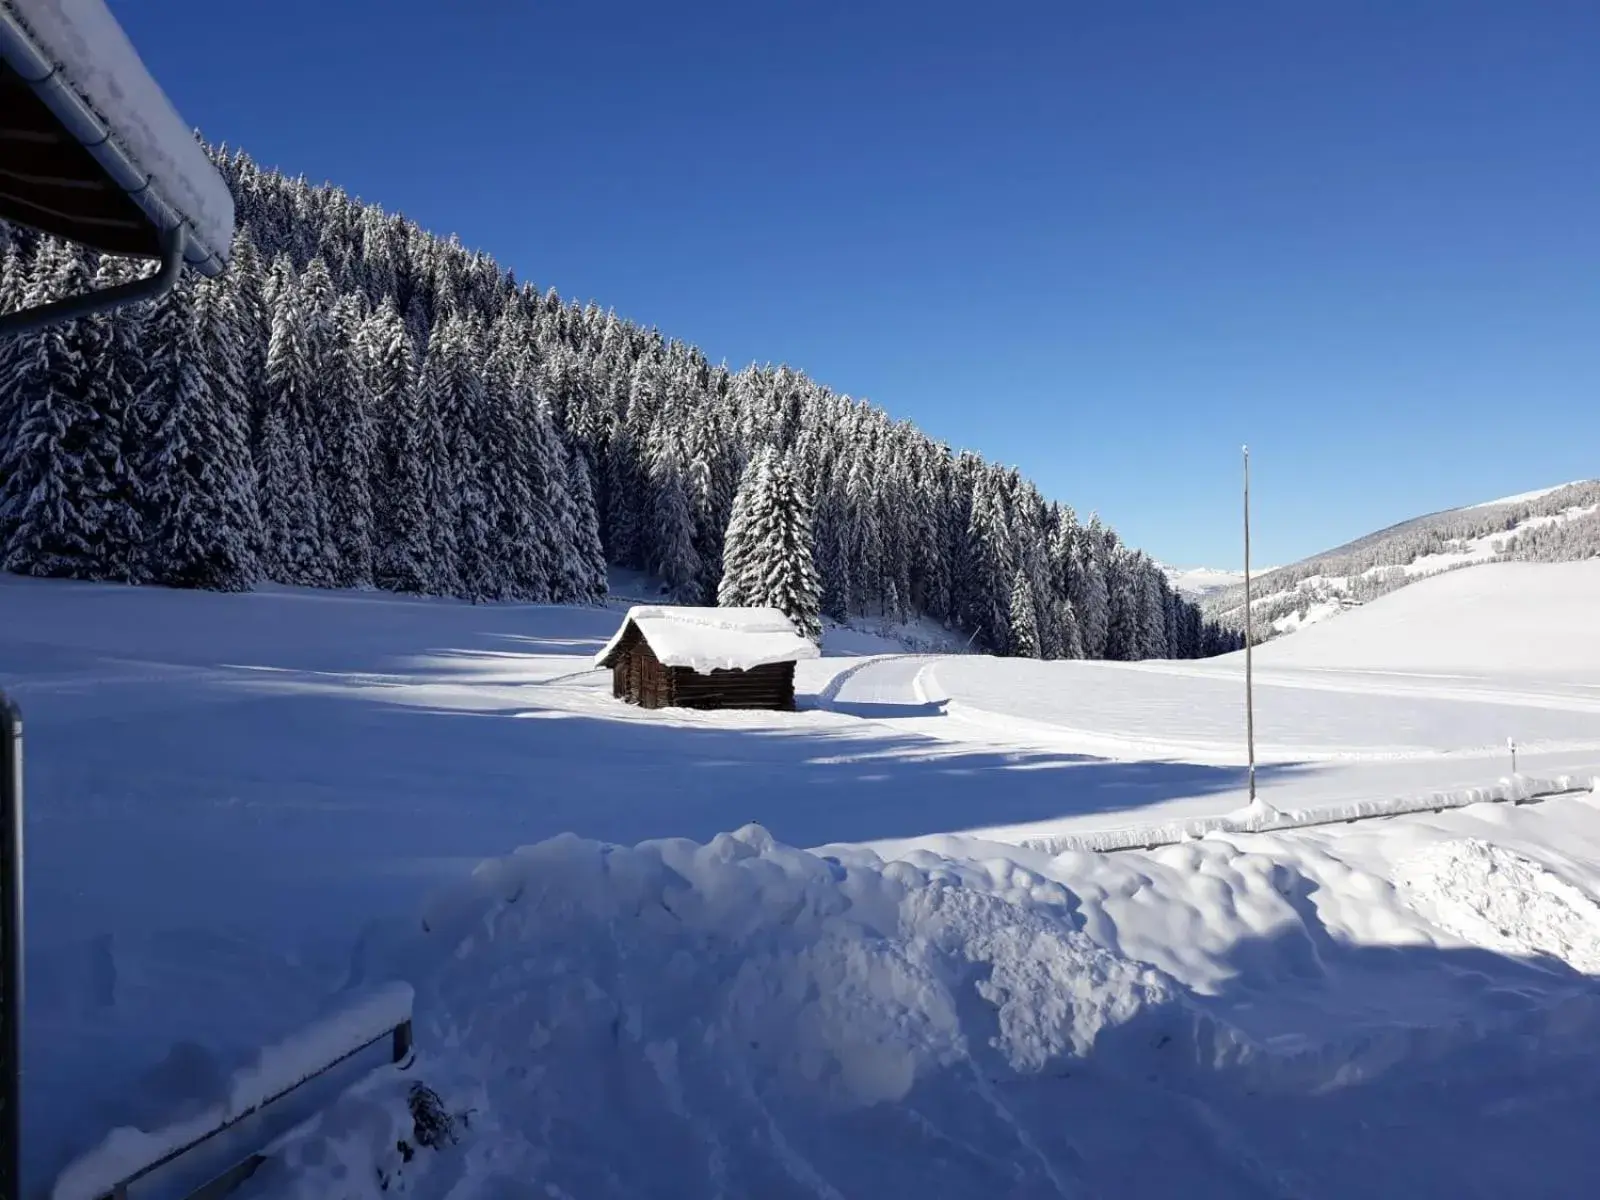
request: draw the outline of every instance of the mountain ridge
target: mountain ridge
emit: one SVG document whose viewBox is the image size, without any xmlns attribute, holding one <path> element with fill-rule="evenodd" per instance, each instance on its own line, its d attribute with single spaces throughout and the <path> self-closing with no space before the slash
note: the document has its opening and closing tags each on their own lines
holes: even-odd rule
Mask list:
<svg viewBox="0 0 1600 1200">
<path fill-rule="evenodd" d="M 1285 566 L 1261 573 L 1252 583 L 1252 609 L 1257 636 L 1263 640 L 1317 623 L 1427 577 L 1494 562 L 1569 562 L 1600 555 L 1600 479 L 1571 482 L 1409 518 Z M 1201 598 L 1206 615 L 1229 628 L 1243 629 L 1244 601 L 1242 584 L 1212 590 Z"/>
</svg>

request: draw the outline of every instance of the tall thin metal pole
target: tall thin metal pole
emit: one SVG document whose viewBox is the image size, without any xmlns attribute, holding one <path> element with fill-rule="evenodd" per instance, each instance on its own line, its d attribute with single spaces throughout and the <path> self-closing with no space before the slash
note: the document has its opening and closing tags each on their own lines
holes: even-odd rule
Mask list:
<svg viewBox="0 0 1600 1200">
<path fill-rule="evenodd" d="M 21 1131 L 22 1028 L 24 999 L 23 947 L 23 817 L 22 726 L 18 710 L 0 693 L 0 1197 L 13 1198 L 21 1195 Z"/>
<path fill-rule="evenodd" d="M 1245 588 L 1245 663 L 1248 775 L 1249 800 L 1253 803 L 1256 798 L 1256 778 L 1253 711 L 1253 614 L 1250 555 L 1249 452 L 1247 444 L 1243 449 L 1244 471 L 1244 566 Z"/>
</svg>

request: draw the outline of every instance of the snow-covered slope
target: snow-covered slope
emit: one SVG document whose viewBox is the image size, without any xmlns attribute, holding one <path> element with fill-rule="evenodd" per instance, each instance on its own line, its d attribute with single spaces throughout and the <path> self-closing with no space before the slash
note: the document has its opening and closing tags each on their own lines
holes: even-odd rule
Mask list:
<svg viewBox="0 0 1600 1200">
<path fill-rule="evenodd" d="M 1278 639 L 1260 648 L 1257 660 L 1266 666 L 1351 668 L 1373 671 L 1437 671 L 1475 674 L 1505 672 L 1600 681 L 1600 558 L 1564 564 L 1496 563 L 1428 578 L 1350 612 L 1338 621 L 1316 625 L 1290 638 Z"/>
<path fill-rule="evenodd" d="M 1253 609 L 1258 637 L 1298 631 L 1432 575 L 1501 561 L 1568 562 L 1600 555 L 1600 481 L 1585 481 L 1545 488 L 1410 520 L 1289 566 L 1262 572 L 1253 588 Z M 1208 615 L 1232 626 L 1243 625 L 1243 588 L 1238 584 L 1208 591 L 1204 606 Z"/>
<path fill-rule="evenodd" d="M 1170 585 L 1177 591 L 1192 597 L 1202 597 L 1236 586 L 1243 586 L 1243 571 L 1204 567 L 1182 568 L 1163 565 L 1163 569 Z"/>
</svg>

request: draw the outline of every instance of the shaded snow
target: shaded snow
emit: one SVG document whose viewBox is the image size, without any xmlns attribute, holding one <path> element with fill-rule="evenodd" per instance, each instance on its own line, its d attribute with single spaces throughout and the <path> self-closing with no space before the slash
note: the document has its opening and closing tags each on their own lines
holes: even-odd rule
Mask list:
<svg viewBox="0 0 1600 1200">
<path fill-rule="evenodd" d="M 394 1146 L 407 1132 L 403 1079 L 377 1077 L 284 1144 L 253 1186 L 259 1197 L 379 1196 L 394 1188 L 467 1198 L 537 1193 L 559 1196 L 1008 1196 L 1413 1197 L 1422 1178 L 1439 1194 L 1475 1194 L 1495 1179 L 1577 1196 L 1600 1182 L 1585 1130 L 1600 1089 L 1600 993 L 1579 975 L 1461 948 L 1387 879 L 1325 845 L 1268 839 L 1206 840 L 1145 855 L 1033 854 L 1010 847 L 953 859 L 922 851 L 888 863 L 860 849 L 825 859 L 784 846 L 753 826 L 703 844 L 671 840 L 627 848 L 559 838 L 489 863 L 424 906 L 425 933 L 398 934 L 373 960 L 418 980 L 419 1074 L 470 1119 L 447 1151 L 406 1159 Z"/>
<path fill-rule="evenodd" d="M 380 1037 L 412 1017 L 413 993 L 409 985 L 390 982 L 349 1001 L 336 1013 L 306 1025 L 279 1043 L 261 1049 L 251 1061 L 235 1070 L 221 1088 L 217 1101 L 165 1123 L 150 1122 L 150 1130 L 126 1125 L 110 1132 L 100 1144 L 68 1165 L 58 1176 L 51 1193 L 52 1200 L 99 1200 L 123 1181 L 235 1121 L 326 1068 L 355 1049 Z"/>
</svg>

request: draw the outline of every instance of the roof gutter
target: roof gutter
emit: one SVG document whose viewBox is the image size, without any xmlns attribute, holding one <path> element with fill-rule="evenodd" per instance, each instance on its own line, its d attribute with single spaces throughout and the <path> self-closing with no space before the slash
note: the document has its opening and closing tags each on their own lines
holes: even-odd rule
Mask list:
<svg viewBox="0 0 1600 1200">
<path fill-rule="evenodd" d="M 193 230 L 184 236 L 187 221 L 159 191 L 150 175 L 139 168 L 88 103 L 73 89 L 6 3 L 0 3 L 0 56 L 22 78 L 61 123 L 164 235 L 176 234 L 180 260 L 205 276 L 216 276 L 225 269 L 225 261 L 206 246 Z"/>
<path fill-rule="evenodd" d="M 184 225 L 180 223 L 163 235 L 163 255 L 160 268 L 155 274 L 118 285 L 66 298 L 46 304 L 0 315 L 0 340 L 23 335 L 52 324 L 89 316 L 133 303 L 157 300 L 169 292 L 177 282 L 185 260 L 184 251 L 188 242 Z"/>
</svg>

